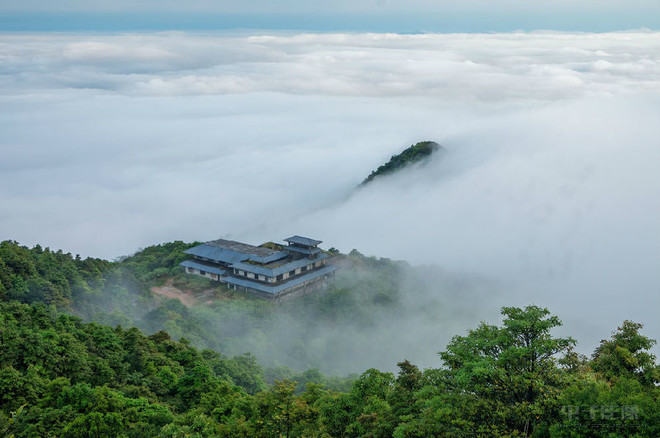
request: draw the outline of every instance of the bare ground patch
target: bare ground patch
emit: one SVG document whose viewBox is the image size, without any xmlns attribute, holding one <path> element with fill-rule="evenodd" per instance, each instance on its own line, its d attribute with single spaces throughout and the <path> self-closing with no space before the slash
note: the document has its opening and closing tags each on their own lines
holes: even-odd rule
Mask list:
<svg viewBox="0 0 660 438">
<path fill-rule="evenodd" d="M 153 287 L 150 290 L 156 295 L 171 299 L 176 299 L 178 300 L 187 307 L 191 307 L 199 305 L 203 303 L 209 303 L 214 300 L 213 289 L 204 290 L 200 292 L 194 292 L 189 289 L 183 290 L 176 287 L 173 284 L 174 279 L 168 278 L 163 286 Z"/>
</svg>

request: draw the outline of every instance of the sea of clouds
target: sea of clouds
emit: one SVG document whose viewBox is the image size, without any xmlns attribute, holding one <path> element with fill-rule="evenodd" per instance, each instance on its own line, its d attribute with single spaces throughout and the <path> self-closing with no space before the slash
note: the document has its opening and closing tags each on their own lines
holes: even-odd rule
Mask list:
<svg viewBox="0 0 660 438">
<path fill-rule="evenodd" d="M 173 240 L 202 241 L 222 237 L 257 243 L 300 234 L 324 240 L 323 246 L 439 266 L 448 271 L 492 278 L 495 285 L 492 302 L 479 316 L 492 321 L 500 305 L 544 304 L 566 321 L 566 331 L 591 347 L 625 318 L 643 322 L 652 336 L 660 337 L 660 171 L 660 40 L 658 32 L 641 31 L 596 34 L 539 32 L 495 34 L 213 34 L 191 33 L 123 34 L 0 34 L 0 238 L 110 259 L 156 243 Z M 369 172 L 409 145 L 422 140 L 435 140 L 445 149 L 428 164 L 354 190 Z"/>
</svg>

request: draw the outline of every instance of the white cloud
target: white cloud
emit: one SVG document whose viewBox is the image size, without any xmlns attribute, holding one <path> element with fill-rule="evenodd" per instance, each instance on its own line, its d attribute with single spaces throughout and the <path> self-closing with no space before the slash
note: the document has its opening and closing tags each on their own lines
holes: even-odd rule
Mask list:
<svg viewBox="0 0 660 438">
<path fill-rule="evenodd" d="M 0 45 L 0 238 L 111 258 L 157 242 L 177 239 L 200 240 L 229 236 L 256 243 L 294 233 L 309 234 L 343 250 L 357 249 L 370 254 L 439 264 L 450 271 L 469 271 L 507 285 L 511 295 L 494 297 L 495 305 L 547 303 L 589 342 L 608 333 L 624 318 L 638 319 L 657 332 L 659 237 L 660 209 L 659 152 L 660 40 L 656 32 L 598 34 L 526 33 L 475 35 L 322 34 L 239 36 L 170 33 L 147 35 L 2 35 Z M 410 143 L 429 138 L 444 144 L 448 154 L 425 167 L 376 184 L 349 197 L 353 189 L 371 170 Z M 584 318 L 583 308 L 601 315 Z"/>
<path fill-rule="evenodd" d="M 262 92 L 356 96 L 404 96 L 417 95 L 451 99 L 484 101 L 549 100 L 616 93 L 636 88 L 657 90 L 658 57 L 653 55 L 660 49 L 656 32 L 585 34 L 548 33 L 477 35 L 473 34 L 431 35 L 359 34 L 307 34 L 287 36 L 223 37 L 179 34 L 92 36 L 53 35 L 46 40 L 38 36 L 7 36 L 3 45 L 3 70 L 10 74 L 4 79 L 13 87 L 38 86 L 109 89 L 127 95 L 212 95 L 233 93 Z"/>
</svg>

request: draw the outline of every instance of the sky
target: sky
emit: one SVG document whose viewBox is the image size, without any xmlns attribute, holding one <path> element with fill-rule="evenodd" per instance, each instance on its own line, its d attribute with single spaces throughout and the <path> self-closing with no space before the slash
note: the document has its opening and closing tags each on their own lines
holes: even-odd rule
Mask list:
<svg viewBox="0 0 660 438">
<path fill-rule="evenodd" d="M 660 334 L 660 279 L 656 272 L 660 262 L 660 129 L 660 39 L 657 2 L 629 2 L 591 2 L 501 3 L 494 12 L 486 1 L 463 2 L 460 8 L 441 2 L 341 2 L 334 4 L 325 26 L 322 12 L 303 2 L 195 3 L 183 12 L 173 1 L 169 10 L 184 17 L 173 26 L 148 19 L 162 2 L 141 2 L 137 8 L 114 2 L 5 3 L 0 10 L 0 237 L 83 255 L 113 259 L 146 246 L 171 240 L 200 241 L 226 237 L 256 244 L 301 233 L 324 241 L 323 246 L 440 267 L 452 273 L 493 280 L 492 298 L 477 317 L 491 320 L 503 305 L 545 304 L 566 322 L 566 331 L 591 347 L 626 318 L 645 323 L 649 333 Z M 356 186 L 375 168 L 406 147 L 421 140 L 436 140 L 445 150 L 426 165 L 356 190 Z M 191 17 L 196 14 L 207 18 L 219 13 L 228 24 L 207 30 Z M 239 17 L 265 20 L 260 27 Z M 431 23 L 438 14 L 448 18 Z"/>
<path fill-rule="evenodd" d="M 101 1 L 65 0 L 55 2 L 42 0 L 5 1 L 0 6 L 0 31 L 135 31 L 269 29 L 308 31 L 395 32 L 498 32 L 520 30 L 555 30 L 601 32 L 645 28 L 660 29 L 660 4 L 655 0 L 556 0 L 552 1 L 526 0 L 467 0 L 459 2 L 447 0 L 365 0 L 322 2 L 313 2 L 297 0 L 253 0 L 240 2 L 223 0 L 162 1 L 152 0 L 130 1 Z"/>
</svg>

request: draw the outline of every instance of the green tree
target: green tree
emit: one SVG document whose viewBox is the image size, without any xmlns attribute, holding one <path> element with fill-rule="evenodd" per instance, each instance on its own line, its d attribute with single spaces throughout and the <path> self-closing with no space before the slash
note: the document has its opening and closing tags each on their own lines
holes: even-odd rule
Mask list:
<svg viewBox="0 0 660 438">
<path fill-rule="evenodd" d="M 633 378 L 648 386 L 652 386 L 660 382 L 660 366 L 656 365 L 656 357 L 648 351 L 656 344 L 656 340 L 651 339 L 640 334 L 640 330 L 644 328 L 642 324 L 626 320 L 612 335 L 609 340 L 602 340 L 592 356 L 591 365 L 594 371 L 601 374 L 607 380 L 614 381 L 623 377 Z"/>
<path fill-rule="evenodd" d="M 260 393 L 255 396 L 257 418 L 255 419 L 257 436 L 264 437 L 284 437 L 301 436 L 303 431 L 316 428 L 311 426 L 315 424 L 319 412 L 308 405 L 304 397 L 295 395 L 296 383 L 288 380 L 274 382 L 274 386 L 267 391 Z"/>
<path fill-rule="evenodd" d="M 499 327 L 483 323 L 475 330 L 470 331 L 468 336 L 454 336 L 446 351 L 439 353 L 445 365 L 448 386 L 451 390 L 473 400 L 471 416 L 478 415 L 480 424 L 493 424 L 500 428 L 528 436 L 538 427 L 542 427 L 557 413 L 556 399 L 560 390 L 567 384 L 557 363 L 557 356 L 568 351 L 576 342 L 570 338 L 555 338 L 550 333 L 553 328 L 561 325 L 561 321 L 546 309 L 531 305 L 524 308 L 505 307 L 501 310 L 504 317 L 503 326 Z"/>
</svg>

